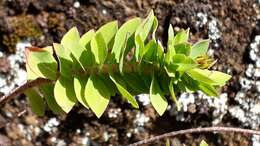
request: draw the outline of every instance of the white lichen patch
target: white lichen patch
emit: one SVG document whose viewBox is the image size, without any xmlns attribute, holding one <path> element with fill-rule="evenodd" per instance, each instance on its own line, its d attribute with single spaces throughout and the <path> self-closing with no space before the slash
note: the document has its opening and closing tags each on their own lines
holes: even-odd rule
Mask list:
<svg viewBox="0 0 260 146">
<path fill-rule="evenodd" d="M 208 109 L 209 108 L 215 109 L 213 111 L 213 119 L 212 123 L 215 124 L 216 124 L 220 123 L 224 115 L 227 113 L 228 105 L 227 106 L 228 97 L 227 93 L 223 93 L 218 96 L 220 97 L 212 97 L 208 96 L 201 92 L 197 92 L 199 93 L 183 93 L 179 96 L 179 100 L 178 100 L 181 106 L 181 108 L 179 112 L 177 112 L 175 107 L 173 105 L 172 107 L 169 111 L 170 115 L 175 116 L 176 116 L 176 120 L 181 121 L 185 121 L 185 118 L 183 113 L 186 112 L 193 113 L 197 111 L 195 110 L 202 110 L 204 107 L 205 105 Z"/>
<path fill-rule="evenodd" d="M 53 117 L 55 118 L 50 118 L 47 122 L 43 127 L 44 130 L 49 133 L 53 133 L 57 131 L 57 127 L 60 123 L 57 118 Z"/>
<path fill-rule="evenodd" d="M 135 97 L 141 102 L 143 106 L 149 105 L 150 103 L 150 99 L 149 94 L 140 94 Z"/>
<path fill-rule="evenodd" d="M 219 45 L 217 42 L 217 40 L 221 38 L 221 32 L 218 27 L 218 23 L 217 19 L 213 17 L 208 23 L 208 37 L 212 42 L 214 46 L 214 47 L 218 47 Z"/>
<path fill-rule="evenodd" d="M 198 14 L 197 12 L 197 17 L 198 21 L 196 21 L 196 26 L 201 28 L 207 24 L 208 20 L 208 18 L 206 17 L 208 17 L 207 13 L 205 13 L 199 12 Z"/>
<path fill-rule="evenodd" d="M 229 112 L 232 116 L 236 118 L 245 126 L 249 126 L 254 129 L 257 129 L 260 125 L 260 78 L 259 80 L 260 74 L 260 35 L 257 35 L 252 42 L 249 47 L 249 56 L 252 61 L 252 63 L 248 64 L 245 73 L 245 77 L 240 77 L 239 82 L 241 86 L 241 91 L 238 92 L 235 97 L 235 101 L 239 104 L 238 105 L 234 105 L 230 107 Z"/>
<path fill-rule="evenodd" d="M 134 124 L 138 127 L 143 127 L 145 124 L 146 123 L 150 120 L 150 118 L 146 116 L 144 116 L 146 115 L 140 112 L 139 111 L 136 115 L 136 117 L 134 121 Z"/>
<path fill-rule="evenodd" d="M 121 113 L 121 108 L 110 108 L 108 111 L 108 117 L 111 118 L 116 118 L 119 116 L 117 115 Z"/>
<path fill-rule="evenodd" d="M 10 62 L 10 66 L 11 70 L 10 69 L 9 73 L 5 74 L 0 73 L 0 94 L 7 94 L 13 89 L 17 86 L 21 85 L 22 84 L 26 81 L 26 72 L 23 67 L 23 66 L 25 62 L 25 47 L 31 46 L 30 42 L 28 41 L 20 41 L 22 42 L 18 42 L 16 46 L 16 53 L 8 56 L 6 56 L 2 53 L 4 55 L 1 57 L 7 57 L 9 64 Z"/>
<path fill-rule="evenodd" d="M 21 135 L 29 141 L 32 141 L 33 137 L 37 136 L 41 133 L 41 129 L 39 127 L 31 125 L 27 126 L 20 124 L 16 125 L 18 126 L 18 131 L 19 129 L 20 134 L 23 134 Z"/>
</svg>

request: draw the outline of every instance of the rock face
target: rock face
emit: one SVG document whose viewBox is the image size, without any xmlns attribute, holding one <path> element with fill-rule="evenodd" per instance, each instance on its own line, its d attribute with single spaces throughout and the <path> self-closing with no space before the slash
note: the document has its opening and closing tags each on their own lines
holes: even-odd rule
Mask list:
<svg viewBox="0 0 260 146">
<path fill-rule="evenodd" d="M 26 79 L 26 73 L 24 69 L 24 48 L 31 45 L 42 47 L 59 41 L 66 31 L 73 26 L 77 27 L 82 34 L 92 28 L 97 28 L 109 21 L 116 19 L 121 24 L 128 19 L 135 16 L 145 17 L 152 8 L 159 21 L 158 38 L 166 45 L 168 27 L 170 22 L 176 31 L 182 28 L 190 27 L 191 40 L 195 41 L 201 38 L 209 38 L 211 42 L 209 52 L 218 62 L 214 69 L 230 73 L 233 77 L 227 86 L 223 87 L 219 98 L 208 97 L 201 93 L 192 94 L 188 93 L 178 95 L 182 107 L 178 112 L 174 102 L 168 107 L 168 111 L 160 118 L 150 104 L 149 97 L 145 94 L 135 97 L 139 100 L 140 110 L 134 110 L 118 96 L 113 97 L 106 112 L 100 119 L 96 119 L 92 112 L 79 106 L 67 115 L 55 115 L 48 111 L 45 117 L 35 117 L 30 108 L 24 96 L 15 99 L 0 108 L 0 145 L 60 145 L 85 145 L 89 146 L 108 145 L 124 145 L 156 135 L 175 130 L 201 126 L 222 125 L 260 129 L 260 123 L 260 8 L 260 2 L 256 0 L 209 0 L 191 1 L 169 0 L 165 1 L 155 0 L 126 0 L 122 1 L 116 0 L 68 0 L 64 1 L 58 0 L 0 0 L 0 95 L 4 95 L 17 86 L 23 83 Z M 228 133 L 224 134 L 206 134 L 182 136 L 171 140 L 172 144 L 179 145 L 197 145 L 203 138 L 212 146 L 224 145 L 231 146 L 244 146 L 248 145 L 259 146 L 260 138 L 256 136 L 251 137 L 238 134 Z M 165 141 L 158 141 L 152 145 L 165 145 Z"/>
</svg>

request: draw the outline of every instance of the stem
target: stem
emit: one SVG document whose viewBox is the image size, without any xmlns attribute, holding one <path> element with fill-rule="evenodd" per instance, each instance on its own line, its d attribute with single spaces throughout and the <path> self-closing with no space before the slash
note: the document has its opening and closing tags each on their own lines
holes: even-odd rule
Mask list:
<svg viewBox="0 0 260 146">
<path fill-rule="evenodd" d="M 37 79 L 30 81 L 25 82 L 25 83 L 18 87 L 12 90 L 11 93 L 10 93 L 6 95 L 1 97 L 0 100 L 0 104 L 4 104 L 5 103 L 11 99 L 20 95 L 26 91 L 27 89 L 42 85 L 42 84 L 51 83 L 52 81 L 48 79 L 41 78 L 37 78 Z"/>
<path fill-rule="evenodd" d="M 20 95 L 26 91 L 27 89 L 39 86 L 43 84 L 54 82 L 56 82 L 48 79 L 42 78 L 37 78 L 37 79 L 30 81 L 25 82 L 25 83 L 18 87 L 12 90 L 11 93 L 1 97 L 0 100 L 0 105 L 5 103 L 11 99 Z M 81 72 L 78 74 L 88 75 L 92 73 L 96 74 L 100 72 L 100 73 L 105 74 L 109 74 L 109 66 L 108 64 L 104 64 L 102 68 L 100 69 L 97 67 L 89 67 L 86 72 Z M 125 63 L 124 65 L 123 72 L 128 73 L 137 73 L 137 68 L 136 70 L 137 64 L 135 63 Z M 147 65 L 143 66 L 143 74 L 151 74 L 152 71 L 156 69 L 156 66 L 152 64 L 145 64 Z M 119 73 L 119 68 L 118 64 L 113 64 L 112 66 L 111 64 L 112 70 L 115 73 Z"/>
<path fill-rule="evenodd" d="M 138 146 L 146 144 L 166 138 L 171 137 L 179 136 L 180 135 L 196 133 L 211 132 L 234 132 L 248 134 L 260 135 L 260 131 L 258 130 L 254 130 L 238 128 L 228 127 L 206 127 L 204 128 L 194 128 L 182 130 L 176 131 L 171 132 L 167 133 L 147 139 L 128 145 L 131 146 Z"/>
</svg>

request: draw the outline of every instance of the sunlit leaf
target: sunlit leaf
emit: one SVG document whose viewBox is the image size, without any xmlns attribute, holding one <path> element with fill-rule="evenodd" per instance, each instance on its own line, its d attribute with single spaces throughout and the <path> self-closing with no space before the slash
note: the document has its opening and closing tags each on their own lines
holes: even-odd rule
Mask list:
<svg viewBox="0 0 260 146">
<path fill-rule="evenodd" d="M 85 47 L 89 44 L 91 40 L 95 35 L 95 31 L 92 29 L 90 30 L 83 35 L 81 37 L 79 41 L 80 44 Z"/>
<path fill-rule="evenodd" d="M 151 11 L 147 17 L 142 22 L 138 27 L 135 34 L 135 42 L 136 46 L 135 55 L 136 60 L 140 60 L 138 59 L 140 58 L 143 51 L 140 49 L 142 49 L 139 45 L 137 38 L 137 36 L 140 36 L 141 41 L 144 42 L 148 36 L 149 32 L 151 31 L 155 31 L 157 23 L 155 19 L 155 17 L 153 11 Z M 155 37 L 154 34 L 153 37 Z"/>
<path fill-rule="evenodd" d="M 163 114 L 167 108 L 168 104 L 167 100 L 166 99 L 163 95 L 159 85 L 156 78 L 154 77 L 156 76 L 153 76 L 150 88 L 150 99 L 153 106 L 159 115 L 163 115 Z"/>
<path fill-rule="evenodd" d="M 226 84 L 226 83 L 231 77 L 230 75 L 217 71 L 212 71 L 205 69 L 194 69 L 194 71 L 212 80 L 213 81 L 214 81 L 213 83 L 209 83 L 209 84 L 214 85 L 222 86 Z"/>
<path fill-rule="evenodd" d="M 82 68 L 83 69 L 85 69 L 84 66 L 85 63 L 84 56 L 82 56 L 86 50 L 84 46 L 82 44 L 81 46 L 80 40 L 80 36 L 78 31 L 76 27 L 74 27 L 70 29 L 63 37 L 61 41 L 61 45 L 65 48 L 63 49 L 69 50 L 78 62 Z"/>
<path fill-rule="evenodd" d="M 87 82 L 85 89 L 85 97 L 88 104 L 90 108 L 95 114 L 99 119 L 105 110 L 108 104 L 110 99 L 110 95 L 108 89 L 103 81 L 96 75 L 90 75 L 90 76 Z"/>
<path fill-rule="evenodd" d="M 183 30 L 183 29 L 179 31 L 176 35 L 174 39 L 174 44 L 176 45 L 182 43 L 186 43 L 188 41 L 189 37 L 189 29 L 185 30 Z"/>
<path fill-rule="evenodd" d="M 114 21 L 107 23 L 101 27 L 97 30 L 97 33 L 101 33 L 104 38 L 106 45 L 109 46 L 109 44 L 113 38 L 114 38 L 116 33 L 118 29 L 118 23 L 117 21 Z"/>
<path fill-rule="evenodd" d="M 84 107 L 89 108 L 89 106 L 86 100 L 85 93 L 85 89 L 88 79 L 88 77 L 86 76 L 78 76 L 74 77 L 74 84 L 75 94 L 77 99 Z"/>
<path fill-rule="evenodd" d="M 58 57 L 59 62 L 59 66 L 60 74 L 65 77 L 69 77 L 68 78 L 72 76 L 73 74 L 73 61 L 69 55 L 70 55 L 70 51 L 63 48 L 62 45 L 55 43 L 53 45 L 55 52 Z"/>
<path fill-rule="evenodd" d="M 95 60 L 97 64 L 103 65 L 104 61 L 105 62 L 107 55 L 108 51 L 107 48 L 106 43 L 101 33 L 96 33 L 95 37 L 92 38 L 91 43 L 91 51 L 95 57 Z"/>
<path fill-rule="evenodd" d="M 52 55 L 49 50 L 53 49 L 50 47 L 47 48 L 42 48 L 44 49 L 38 48 L 27 48 L 26 51 L 26 63 L 28 68 L 27 68 L 29 72 L 33 72 L 35 74 L 34 77 L 35 78 L 36 76 L 44 78 L 49 78 L 47 79 L 55 80 L 57 76 L 57 63 L 53 56 Z"/>
<path fill-rule="evenodd" d="M 95 58 L 92 52 L 91 51 L 91 47 L 90 43 L 93 37 L 95 37 L 95 31 L 92 29 L 90 30 L 81 37 L 79 41 L 80 44 L 85 47 L 86 50 L 84 51 L 83 52 L 81 59 L 84 64 L 82 64 L 86 67 L 89 67 L 93 65 L 95 62 Z"/>
<path fill-rule="evenodd" d="M 116 34 L 114 44 L 112 50 L 112 52 L 111 52 L 114 57 L 115 60 L 118 64 L 122 53 L 122 50 L 125 45 L 125 41 L 124 40 L 126 39 L 127 35 L 127 33 L 130 37 L 136 30 L 136 29 L 139 25 L 141 21 L 141 19 L 139 18 L 134 18 L 124 23 L 119 29 Z"/>
<path fill-rule="evenodd" d="M 75 104 L 76 104 L 77 100 L 74 89 L 73 84 L 73 79 L 68 79 L 61 77 L 56 81 L 54 89 L 54 96 L 57 103 L 62 109 L 64 111 L 67 113 L 72 109 Z"/>
<path fill-rule="evenodd" d="M 214 81 L 205 74 L 204 74 L 202 70 L 196 68 L 194 69 L 188 70 L 187 73 L 189 76 L 195 80 L 200 81 L 198 82 L 203 82 L 207 84 L 213 84 L 216 82 Z"/>
<path fill-rule="evenodd" d="M 201 41 L 200 41 L 193 45 L 191 49 L 190 57 L 194 59 L 194 58 L 205 55 L 207 52 L 209 45 L 209 40 L 203 40 Z"/>
<path fill-rule="evenodd" d="M 191 44 L 187 43 L 181 43 L 174 46 L 174 47 L 176 54 L 183 54 L 187 56 L 189 56 L 189 55 L 191 51 Z"/>
</svg>

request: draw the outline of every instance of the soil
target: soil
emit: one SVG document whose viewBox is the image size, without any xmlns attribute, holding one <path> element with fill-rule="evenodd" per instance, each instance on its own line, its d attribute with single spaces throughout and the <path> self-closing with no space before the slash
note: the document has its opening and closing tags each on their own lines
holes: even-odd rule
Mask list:
<svg viewBox="0 0 260 146">
<path fill-rule="evenodd" d="M 254 36 L 260 34 L 259 2 L 252 0 L 144 0 L 79 0 L 80 7 L 76 8 L 74 0 L 1 0 L 0 5 L 0 47 L 4 53 L 9 54 L 15 53 L 15 46 L 18 41 L 23 39 L 30 38 L 30 42 L 35 46 L 43 47 L 54 42 L 60 42 L 61 38 L 69 28 L 76 25 L 81 34 L 92 28 L 96 29 L 106 22 L 113 20 L 118 20 L 120 25 L 128 19 L 136 16 L 145 17 L 152 8 L 159 21 L 159 26 L 157 34 L 159 39 L 165 44 L 167 39 L 167 30 L 170 23 L 173 25 L 175 30 L 182 28 L 190 28 L 191 36 L 191 40 L 195 41 L 201 38 L 208 38 L 209 30 L 206 24 L 200 27 L 197 25 L 198 19 L 197 15 L 199 12 L 207 14 L 207 20 L 217 19 L 219 29 L 221 33 L 221 37 L 212 42 L 210 47 L 214 49 L 214 57 L 218 62 L 215 68 L 222 71 L 230 70 L 233 77 L 229 84 L 222 91 L 228 93 L 228 105 L 236 104 L 233 98 L 241 88 L 238 80 L 239 76 L 243 76 L 246 66 L 250 61 L 247 48 L 254 38 Z M 172 131 L 194 127 L 207 126 L 211 126 L 213 121 L 212 114 L 212 110 L 208 109 L 202 114 L 198 108 L 193 112 L 184 112 L 185 118 L 184 122 L 179 121 L 168 112 L 159 117 L 150 105 L 141 107 L 140 111 L 150 118 L 149 122 L 136 132 L 135 118 L 139 111 L 133 109 L 118 97 L 113 97 L 107 110 L 101 118 L 97 119 L 93 113 L 80 106 L 76 107 L 67 115 L 58 116 L 49 112 L 43 117 L 38 117 L 33 114 L 24 96 L 20 96 L 1 107 L 0 112 L 0 145 L 63 145 L 80 145 L 83 138 L 87 136 L 88 145 L 98 146 L 99 145 L 125 145 L 157 135 Z M 193 146 L 197 145 L 203 139 L 207 141 L 211 146 L 225 145 L 226 146 L 246 146 L 252 144 L 251 137 L 239 134 L 229 133 L 215 134 L 210 133 L 206 134 L 183 135 L 170 140 L 177 146 L 183 144 Z M 228 114 L 226 114 L 223 119 L 218 125 L 244 127 L 239 121 Z M 60 123 L 53 127 L 50 133 L 44 129 L 44 125 L 52 118 L 57 119 Z M 10 68 L 5 58 L 0 58 L 0 72 L 7 73 Z M 118 113 L 116 118 L 111 118 L 108 113 L 119 109 L 122 111 Z M 165 145 L 165 140 L 150 144 L 152 145 Z"/>
</svg>

